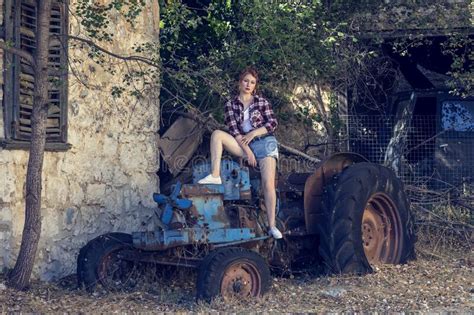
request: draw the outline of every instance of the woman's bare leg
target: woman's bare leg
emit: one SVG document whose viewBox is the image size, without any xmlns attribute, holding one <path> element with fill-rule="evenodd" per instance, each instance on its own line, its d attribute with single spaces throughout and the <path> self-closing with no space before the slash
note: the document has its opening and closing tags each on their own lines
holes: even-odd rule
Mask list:
<svg viewBox="0 0 474 315">
<path fill-rule="evenodd" d="M 230 153 L 238 157 L 244 157 L 245 153 L 244 152 L 235 138 L 229 134 L 223 131 L 219 130 L 215 130 L 211 136 L 211 145 L 210 143 L 211 151 L 211 174 L 215 177 L 220 176 L 220 168 L 223 149 L 227 150 Z"/>
<path fill-rule="evenodd" d="M 259 161 L 259 163 L 261 174 L 263 191 L 264 191 L 265 205 L 267 212 L 268 222 L 270 228 L 275 227 L 276 195 L 275 181 L 276 169 L 276 159 L 273 157 L 266 157 Z"/>
</svg>

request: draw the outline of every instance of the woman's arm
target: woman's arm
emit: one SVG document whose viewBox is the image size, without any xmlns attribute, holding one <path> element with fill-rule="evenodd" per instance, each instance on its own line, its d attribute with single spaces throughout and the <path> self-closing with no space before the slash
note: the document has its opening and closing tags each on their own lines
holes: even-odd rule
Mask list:
<svg viewBox="0 0 474 315">
<path fill-rule="evenodd" d="M 232 103 L 230 100 L 225 104 L 224 111 L 224 117 L 225 123 L 229 129 L 229 133 L 234 137 L 241 135 L 241 131 L 240 131 L 238 123 L 235 117 L 235 113 L 232 107 Z"/>
<path fill-rule="evenodd" d="M 248 146 L 249 144 L 255 137 L 264 135 L 268 133 L 268 131 L 266 127 L 261 127 L 251 131 L 245 135 L 240 137 L 242 138 L 242 143 Z"/>
<path fill-rule="evenodd" d="M 254 167 L 257 165 L 257 162 L 254 154 L 248 145 L 248 144 L 243 142 L 243 140 L 245 136 L 239 135 L 235 137 L 236 141 L 238 142 L 242 149 L 245 153 L 249 164 Z"/>
<path fill-rule="evenodd" d="M 243 136 L 242 141 L 243 143 L 248 145 L 255 137 L 264 135 L 270 133 L 274 132 L 278 124 L 276 117 L 270 104 L 265 98 L 260 98 L 258 101 L 258 109 L 263 117 L 263 126 L 259 128 L 255 129 Z"/>
<path fill-rule="evenodd" d="M 225 119 L 226 124 L 229 129 L 229 133 L 233 136 L 241 147 L 243 151 L 244 151 L 250 165 L 254 167 L 258 164 L 257 163 L 254 155 L 247 143 L 243 143 L 242 140 L 243 137 L 240 130 L 239 125 L 235 117 L 235 113 L 232 107 L 232 102 L 229 100 L 225 105 L 224 111 Z"/>
<path fill-rule="evenodd" d="M 271 104 L 265 99 L 264 98 L 260 106 L 262 114 L 264 118 L 264 126 L 268 133 L 270 133 L 274 132 L 278 124 L 276 117 L 276 116 L 273 111 Z"/>
</svg>

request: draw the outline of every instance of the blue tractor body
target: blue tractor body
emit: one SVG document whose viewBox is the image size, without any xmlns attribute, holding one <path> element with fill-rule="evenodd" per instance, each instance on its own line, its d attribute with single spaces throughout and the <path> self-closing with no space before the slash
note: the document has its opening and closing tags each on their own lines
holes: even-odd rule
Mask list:
<svg viewBox="0 0 474 315">
<path fill-rule="evenodd" d="M 238 244 L 250 241 L 261 240 L 269 237 L 265 235 L 258 235 L 253 228 L 238 226 L 232 226 L 231 221 L 225 209 L 224 202 L 250 200 L 252 195 L 248 167 L 240 167 L 238 163 L 230 160 L 223 160 L 221 167 L 222 185 L 209 184 L 205 185 L 196 184 L 198 180 L 210 173 L 210 163 L 204 163 L 195 167 L 193 173 L 193 183 L 183 185 L 178 182 L 169 196 L 161 194 L 154 194 L 153 198 L 157 202 L 159 209 L 158 214 L 160 222 L 159 229 L 148 232 L 138 232 L 132 233 L 134 247 L 145 250 L 164 250 L 174 247 L 195 244 Z"/>
</svg>

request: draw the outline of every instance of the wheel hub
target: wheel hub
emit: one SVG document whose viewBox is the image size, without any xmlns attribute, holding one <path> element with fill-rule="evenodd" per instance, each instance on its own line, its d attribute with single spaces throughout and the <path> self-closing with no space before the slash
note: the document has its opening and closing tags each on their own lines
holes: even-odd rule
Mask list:
<svg viewBox="0 0 474 315">
<path fill-rule="evenodd" d="M 362 240 L 365 254 L 370 264 L 391 263 L 398 261 L 400 254 L 400 249 L 401 221 L 395 206 L 389 197 L 383 193 L 376 193 L 369 198 L 364 210 L 362 221 Z"/>
<path fill-rule="evenodd" d="M 261 290 L 260 285 L 260 280 L 259 275 L 256 269 L 252 264 L 248 263 L 234 263 L 226 269 L 223 276 L 221 284 L 221 295 L 225 298 L 236 297 L 240 298 L 259 295 Z"/>
<path fill-rule="evenodd" d="M 102 284 L 106 289 L 114 291 L 119 290 L 130 289 L 136 285 L 133 274 L 136 273 L 135 267 L 133 263 L 123 260 L 117 252 L 113 252 L 103 258 L 98 267 L 98 275 L 100 280 Z"/>
</svg>

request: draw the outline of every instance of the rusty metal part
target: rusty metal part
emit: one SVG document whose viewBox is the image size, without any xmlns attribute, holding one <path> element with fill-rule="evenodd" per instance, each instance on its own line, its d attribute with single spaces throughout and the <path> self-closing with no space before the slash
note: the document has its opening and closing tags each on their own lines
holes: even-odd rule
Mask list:
<svg viewBox="0 0 474 315">
<path fill-rule="evenodd" d="M 204 227 L 212 229 L 227 228 L 230 226 L 228 217 L 223 204 L 223 194 L 224 190 L 222 185 L 209 185 L 187 184 L 182 186 L 181 193 L 182 195 L 192 202 L 192 206 L 187 209 L 186 218 L 191 219 L 190 222 L 194 222 L 194 226 Z"/>
<path fill-rule="evenodd" d="M 264 231 L 259 221 L 259 214 L 265 213 L 264 211 L 260 211 L 256 206 L 250 205 L 226 205 L 225 209 L 231 223 L 231 228 L 248 228 L 254 231 L 256 235 L 263 235 Z"/>
<path fill-rule="evenodd" d="M 244 260 L 240 260 L 235 262 L 227 267 L 222 278 L 220 292 L 224 299 L 234 298 L 236 297 L 240 298 L 260 296 L 262 288 L 261 285 L 261 278 L 256 266 L 249 262 Z"/>
<path fill-rule="evenodd" d="M 250 189 L 246 190 L 241 190 L 240 193 L 240 199 L 243 200 L 251 200 L 252 196 L 251 191 Z"/>
<path fill-rule="evenodd" d="M 222 194 L 224 193 L 224 189 L 222 185 L 209 185 L 191 184 L 187 184 L 182 186 L 180 193 L 185 198 L 196 196 L 200 197 L 208 195 L 217 195 Z"/>
<path fill-rule="evenodd" d="M 336 175 L 343 171 L 347 167 L 353 164 L 368 161 L 360 155 L 353 153 L 339 153 L 331 156 L 320 164 L 316 170 L 306 181 L 304 189 L 304 202 L 305 216 L 306 230 L 311 234 L 317 233 L 317 222 L 321 221 L 320 214 L 320 210 L 322 197 L 325 185 Z"/>
<path fill-rule="evenodd" d="M 168 166 L 171 174 L 175 176 L 181 172 L 198 147 L 202 140 L 202 137 L 204 130 L 197 122 L 189 118 L 179 117 L 166 131 L 159 140 L 159 147 L 161 155 Z"/>
<path fill-rule="evenodd" d="M 289 173 L 291 174 L 287 174 L 280 176 L 277 186 L 280 192 L 280 193 L 285 192 L 303 192 L 306 181 L 311 174 L 312 173 Z"/>
<path fill-rule="evenodd" d="M 124 250 L 119 253 L 118 257 L 124 260 L 137 263 L 140 262 L 154 263 L 164 265 L 169 265 L 181 267 L 197 268 L 201 260 L 199 257 L 179 257 L 173 254 L 173 252 L 148 252 L 144 251 Z"/>
<path fill-rule="evenodd" d="M 263 235 L 265 236 L 256 237 L 251 240 L 244 240 L 226 243 L 220 244 L 211 244 L 210 247 L 212 249 L 224 247 L 239 245 L 246 245 L 248 246 L 243 246 L 241 247 L 249 248 L 253 248 L 257 246 L 258 246 L 259 241 L 263 241 L 270 238 L 270 236 L 268 235 Z"/>
<path fill-rule="evenodd" d="M 399 261 L 401 253 L 402 227 L 401 221 L 396 207 L 390 197 L 383 193 L 376 193 L 370 197 L 365 207 L 362 220 L 362 235 L 364 251 L 367 258 L 370 264 L 380 264 L 393 263 Z"/>
<path fill-rule="evenodd" d="M 141 232 L 132 232 L 133 242 L 133 246 L 138 249 L 148 251 L 160 251 L 187 245 L 196 245 L 219 244 L 221 243 L 253 241 L 256 235 L 252 229 L 244 228 L 220 228 L 212 229 L 196 227 L 197 228 L 186 228 L 178 230 L 161 230 Z"/>
<path fill-rule="evenodd" d="M 252 209 L 245 208 L 243 207 L 238 207 L 238 211 L 240 227 L 242 228 L 246 227 L 251 228 L 256 230 L 258 226 L 256 220 L 256 216 L 251 214 Z"/>
</svg>

